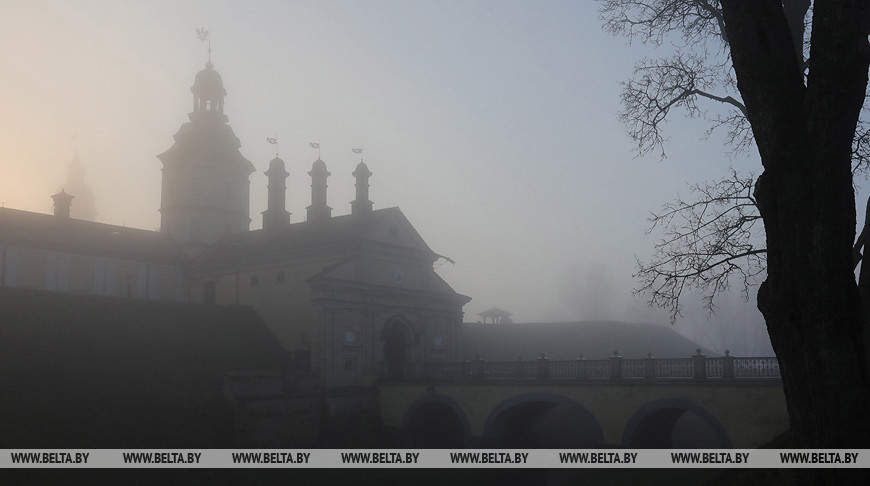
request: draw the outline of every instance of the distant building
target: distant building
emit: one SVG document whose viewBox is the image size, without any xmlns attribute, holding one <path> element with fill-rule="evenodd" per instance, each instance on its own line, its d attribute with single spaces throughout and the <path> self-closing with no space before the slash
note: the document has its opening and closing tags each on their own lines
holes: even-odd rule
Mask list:
<svg viewBox="0 0 870 486">
<path fill-rule="evenodd" d="M 220 76 L 210 62 L 196 76 L 193 88 L 193 112 L 175 135 L 175 144 L 157 157 L 162 161 L 161 231 L 148 231 L 69 218 L 73 195 L 63 191 L 55 196 L 55 216 L 0 208 L 0 285 L 85 294 L 217 304 L 251 305 L 301 367 L 319 373 L 325 386 L 364 385 L 380 374 L 400 373 L 404 362 L 459 360 L 462 307 L 471 299 L 457 293 L 432 270 L 438 258 L 398 208 L 373 210 L 368 195 L 370 171 L 362 161 L 355 169 L 356 195 L 350 215 L 333 217 L 327 202 L 327 179 L 330 175 L 324 160 L 315 160 L 310 171 L 312 200 L 305 221 L 292 224 L 285 208 L 287 171 L 281 158 L 272 159 L 265 174 L 268 180 L 268 209 L 263 212 L 263 230 L 250 231 L 250 178 L 255 166 L 240 153 L 241 144 L 224 115 L 225 90 Z"/>
</svg>

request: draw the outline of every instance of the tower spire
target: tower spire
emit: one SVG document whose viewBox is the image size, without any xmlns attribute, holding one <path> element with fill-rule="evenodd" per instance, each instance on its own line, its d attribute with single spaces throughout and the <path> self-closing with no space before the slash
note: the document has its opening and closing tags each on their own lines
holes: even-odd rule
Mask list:
<svg viewBox="0 0 870 486">
<path fill-rule="evenodd" d="M 212 68 L 213 66 L 211 59 L 212 48 L 211 47 L 210 28 L 206 29 L 201 27 L 196 29 L 197 35 L 200 41 L 208 41 L 208 60 L 206 66 L 208 68 Z"/>
</svg>

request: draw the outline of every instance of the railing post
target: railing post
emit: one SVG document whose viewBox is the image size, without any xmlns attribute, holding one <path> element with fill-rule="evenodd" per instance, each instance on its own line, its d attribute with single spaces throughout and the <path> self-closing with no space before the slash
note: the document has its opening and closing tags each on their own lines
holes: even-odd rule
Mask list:
<svg viewBox="0 0 870 486">
<path fill-rule="evenodd" d="M 701 347 L 696 349 L 697 354 L 692 356 L 693 360 L 693 377 L 696 379 L 706 379 L 706 356 L 701 353 Z"/>
<path fill-rule="evenodd" d="M 547 379 L 549 376 L 549 372 L 548 359 L 543 352 L 540 357 L 536 360 L 538 364 L 538 379 Z"/>
<path fill-rule="evenodd" d="M 576 360 L 577 362 L 577 379 L 585 379 L 587 376 L 587 364 L 583 354 L 580 354 Z"/>
<path fill-rule="evenodd" d="M 618 351 L 614 351 L 612 356 L 610 358 L 610 379 L 620 379 L 623 377 L 622 362 L 622 357 L 618 353 Z"/>
<path fill-rule="evenodd" d="M 644 359 L 644 377 L 648 379 L 656 378 L 656 371 L 655 362 L 656 358 L 654 358 L 652 352 L 648 353 L 648 357 Z"/>
<path fill-rule="evenodd" d="M 730 355 L 730 350 L 725 350 L 725 355 L 723 358 L 723 378 L 730 379 L 735 378 L 734 369 L 734 357 Z"/>
<path fill-rule="evenodd" d="M 483 361 L 478 354 L 472 365 L 472 375 L 473 375 L 472 379 L 477 380 L 481 380 L 483 377 L 482 363 Z"/>
<path fill-rule="evenodd" d="M 525 378 L 522 360 L 522 356 L 518 356 L 517 362 L 515 363 L 515 367 L 514 374 L 517 379 Z"/>
<path fill-rule="evenodd" d="M 464 361 L 461 361 L 461 371 L 462 379 L 466 380 L 471 378 L 470 377 L 470 362 L 466 360 L 462 360 Z"/>
</svg>

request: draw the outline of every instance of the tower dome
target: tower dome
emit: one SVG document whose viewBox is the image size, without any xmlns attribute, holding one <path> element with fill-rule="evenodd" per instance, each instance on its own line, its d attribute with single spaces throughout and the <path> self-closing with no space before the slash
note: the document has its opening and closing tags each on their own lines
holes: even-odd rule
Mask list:
<svg viewBox="0 0 870 486">
<path fill-rule="evenodd" d="M 226 91 L 223 86 L 222 79 L 219 73 L 213 69 L 213 65 L 209 62 L 203 70 L 199 71 L 196 75 L 194 84 L 191 88 L 191 92 L 196 96 L 207 98 L 222 98 L 226 95 Z"/>
<path fill-rule="evenodd" d="M 223 109 L 224 99 L 227 93 L 223 86 L 222 78 L 218 72 L 214 70 L 211 62 L 208 62 L 205 69 L 201 70 L 196 74 L 194 84 L 190 89 L 194 97 L 194 114 L 198 114 L 202 113 L 216 115 L 226 121 L 226 117 L 223 114 Z"/>
</svg>

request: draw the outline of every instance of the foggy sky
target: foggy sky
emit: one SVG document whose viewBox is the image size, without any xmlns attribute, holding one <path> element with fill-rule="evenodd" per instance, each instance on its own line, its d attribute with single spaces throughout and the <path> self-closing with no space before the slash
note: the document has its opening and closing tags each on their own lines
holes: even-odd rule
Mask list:
<svg viewBox="0 0 870 486">
<path fill-rule="evenodd" d="M 349 213 L 354 193 L 352 172 L 360 157 L 350 151 L 359 146 L 372 173 L 370 196 L 376 208 L 399 206 L 434 250 L 455 260 L 456 265 L 438 263 L 438 273 L 459 292 L 474 298 L 465 308 L 467 321 L 477 321 L 477 313 L 494 306 L 511 311 L 516 322 L 557 321 L 587 318 L 667 323 L 667 314 L 647 308 L 641 298 L 631 298 L 635 256 L 648 260 L 655 238 L 644 234 L 648 213 L 687 190 L 686 183 L 720 178 L 730 166 L 761 172 L 756 150 L 729 160 L 718 136 L 703 140 L 704 124 L 676 117 L 669 127 L 668 159 L 636 158 L 617 116 L 620 85 L 643 55 L 669 56 L 603 33 L 593 2 L 465 1 L 340 1 L 250 2 L 228 1 L 12 1 L 0 8 L 0 102 L 0 202 L 7 207 L 50 213 L 50 197 L 65 180 L 68 163 L 78 154 L 94 196 L 98 221 L 150 229 L 159 228 L 160 165 L 156 155 L 172 146 L 172 137 L 192 109 L 190 86 L 207 59 L 206 45 L 195 38 L 196 27 L 211 28 L 214 68 L 222 75 L 227 93 L 225 112 L 242 143 L 241 151 L 258 169 L 251 177 L 251 229 L 259 228 L 266 203 L 266 169 L 276 150 L 264 138 L 276 136 L 289 172 L 287 205 L 294 222 L 302 221 L 310 200 L 308 171 L 318 154 L 307 144 L 318 140 L 330 173 L 328 198 L 335 215 Z M 742 346 L 734 354 L 753 354 L 756 340 L 766 341 L 759 312 L 737 294 L 723 298 L 717 317 L 708 322 L 698 303 L 687 302 L 686 317 L 677 323 L 677 330 L 711 348 Z M 574 278 L 577 298 L 565 299 L 564 284 Z"/>
</svg>

